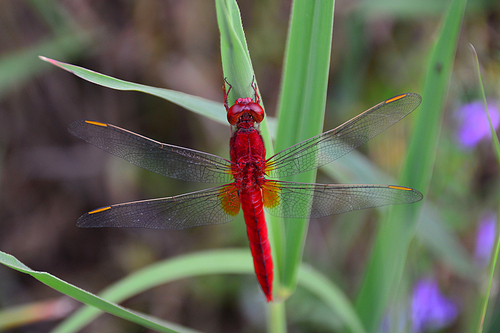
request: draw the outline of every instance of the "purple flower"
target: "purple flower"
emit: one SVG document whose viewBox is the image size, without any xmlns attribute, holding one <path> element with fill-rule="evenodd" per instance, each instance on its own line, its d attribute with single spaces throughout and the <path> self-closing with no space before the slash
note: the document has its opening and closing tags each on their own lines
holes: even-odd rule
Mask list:
<svg viewBox="0 0 500 333">
<path fill-rule="evenodd" d="M 414 333 L 419 333 L 430 330 L 438 330 L 451 324 L 457 318 L 458 312 L 458 307 L 454 302 L 440 293 L 437 282 L 431 279 L 422 279 L 414 286 L 411 307 L 412 331 Z"/>
<path fill-rule="evenodd" d="M 474 148 L 482 139 L 491 137 L 491 134 L 488 120 L 484 104 L 482 101 L 477 100 L 464 105 L 457 111 L 457 115 L 460 124 L 457 135 L 459 143 L 465 148 Z M 492 124 L 496 131 L 500 121 L 500 114 L 496 103 L 488 102 L 488 108 Z"/>
<path fill-rule="evenodd" d="M 483 267 L 487 265 L 490 261 L 492 250 L 494 246 L 496 237 L 496 222 L 497 218 L 495 212 L 487 212 L 481 219 L 478 226 L 476 242 L 475 254 L 474 258 L 477 265 Z"/>
</svg>

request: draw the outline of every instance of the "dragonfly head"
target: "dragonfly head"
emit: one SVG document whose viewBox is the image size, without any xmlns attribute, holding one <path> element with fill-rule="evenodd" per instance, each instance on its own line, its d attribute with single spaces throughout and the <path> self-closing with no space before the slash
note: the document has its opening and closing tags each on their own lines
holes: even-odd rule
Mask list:
<svg viewBox="0 0 500 333">
<path fill-rule="evenodd" d="M 228 109 L 227 116 L 228 122 L 232 125 L 236 125 L 239 121 L 241 116 L 245 114 L 250 116 L 255 122 L 259 123 L 263 120 L 264 116 L 264 112 L 261 106 L 250 98 L 238 98 L 233 106 Z"/>
</svg>

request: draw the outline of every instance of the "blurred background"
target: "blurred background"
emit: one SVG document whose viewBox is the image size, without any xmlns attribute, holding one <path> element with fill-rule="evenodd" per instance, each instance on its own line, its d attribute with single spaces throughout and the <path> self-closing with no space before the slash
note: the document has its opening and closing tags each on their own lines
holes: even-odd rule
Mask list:
<svg viewBox="0 0 500 333">
<path fill-rule="evenodd" d="M 125 276 L 156 261 L 207 249 L 249 247 L 242 217 L 227 225 L 176 231 L 158 231 L 131 229 L 78 229 L 74 223 L 81 214 L 101 206 L 128 201 L 176 195 L 208 187 L 160 177 L 122 161 L 72 136 L 67 130 L 68 123 L 82 118 L 107 122 L 163 142 L 205 151 L 227 158 L 230 129 L 156 97 L 134 92 L 120 92 L 92 84 L 37 59 L 39 55 L 67 62 L 128 81 L 180 91 L 222 102 L 222 72 L 214 1 L 128 0 L 99 1 L 81 0 L 42 1 L 4 0 L 0 2 L 0 250 L 11 254 L 35 270 L 47 271 L 94 294 Z M 475 263 L 481 273 L 481 250 L 487 258 L 489 237 L 494 231 L 499 196 L 498 171 L 480 104 L 472 104 L 479 97 L 470 42 L 478 53 L 493 122 L 498 125 L 500 34 L 500 2 L 492 0 L 469 1 L 462 26 L 430 192 L 425 197 L 463 255 Z M 381 101 L 403 92 L 421 92 L 429 52 L 449 1 L 366 1 L 336 0 L 326 130 L 334 127 Z M 205 332 L 257 332 L 265 329 L 264 302 L 255 276 L 213 276 L 172 282 L 125 301 L 125 306 Z M 374 209 L 311 221 L 304 260 L 331 278 L 354 300 L 376 228 Z M 291 1 L 242 0 L 238 2 L 256 76 L 268 116 L 275 117 Z M 462 270 L 457 262 L 419 229 L 407 263 L 414 279 L 425 278 L 438 284 L 443 297 L 453 303 L 457 314 L 442 327 L 447 332 L 464 332 L 481 283 Z M 403 159 L 414 114 L 357 150 L 368 157 L 372 166 L 396 178 Z M 0 308 L 60 299 L 60 294 L 30 277 L 0 265 Z M 309 307 L 308 296 L 299 289 L 289 302 L 290 332 L 322 332 L 328 325 L 317 318 L 326 309 Z M 110 315 L 103 315 L 82 332 L 144 332 L 148 330 Z M 47 332 L 58 323 L 56 319 L 14 328 L 8 332 Z M 319 181 L 329 183 L 340 181 L 319 173 Z M 78 303 L 63 303 L 70 312 Z M 489 227 L 479 242 L 483 223 Z M 490 306 L 493 325 L 497 310 Z M 357 180 L 348 176 L 341 182 Z"/>
</svg>

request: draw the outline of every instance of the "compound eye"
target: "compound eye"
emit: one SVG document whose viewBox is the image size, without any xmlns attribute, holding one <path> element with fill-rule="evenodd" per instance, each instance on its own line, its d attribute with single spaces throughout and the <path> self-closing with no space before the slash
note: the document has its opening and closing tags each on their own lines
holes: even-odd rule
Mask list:
<svg viewBox="0 0 500 333">
<path fill-rule="evenodd" d="M 244 106 L 239 104 L 234 104 L 236 105 L 231 106 L 228 111 L 227 114 L 227 118 L 228 122 L 232 125 L 236 125 L 240 116 L 241 116 Z"/>
<path fill-rule="evenodd" d="M 240 117 L 245 113 L 249 114 L 255 122 L 259 123 L 263 120 L 264 116 L 264 111 L 260 105 L 252 101 L 248 98 L 243 99 L 238 99 L 234 105 L 230 107 L 227 113 L 227 117 L 228 121 L 231 125 L 236 125 Z"/>
<path fill-rule="evenodd" d="M 262 108 L 259 104 L 255 103 L 251 103 L 247 105 L 249 106 L 250 112 L 252 116 L 257 123 L 260 123 L 264 118 L 264 112 Z"/>
</svg>

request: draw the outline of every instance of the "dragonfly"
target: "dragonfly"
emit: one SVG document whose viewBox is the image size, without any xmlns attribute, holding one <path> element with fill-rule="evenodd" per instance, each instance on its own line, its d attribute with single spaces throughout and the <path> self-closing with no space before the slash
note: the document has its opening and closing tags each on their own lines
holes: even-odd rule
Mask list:
<svg viewBox="0 0 500 333">
<path fill-rule="evenodd" d="M 227 99 L 232 86 L 225 80 L 223 85 L 224 105 L 231 128 L 230 149 L 230 160 L 204 152 L 159 142 L 110 124 L 88 120 L 78 120 L 68 126 L 70 133 L 101 149 L 147 170 L 169 177 L 181 180 L 224 184 L 220 186 L 176 196 L 110 205 L 93 210 L 81 216 L 77 221 L 77 226 L 86 228 L 105 227 L 134 227 L 160 229 L 179 229 L 227 223 L 234 219 L 241 209 L 245 220 L 256 276 L 268 302 L 273 301 L 273 265 L 264 209 L 274 216 L 290 218 L 316 218 L 385 205 L 408 204 L 420 201 L 424 196 L 417 190 L 403 186 L 385 185 L 354 185 L 301 183 L 276 180 L 320 167 L 337 159 L 351 151 L 405 117 L 418 107 L 422 98 L 416 93 L 406 93 L 387 99 L 335 128 L 296 144 L 266 159 L 266 152 L 259 128 L 259 124 L 265 116 L 255 82 L 252 82 L 254 97 L 239 98 L 230 107 Z"/>
</svg>

